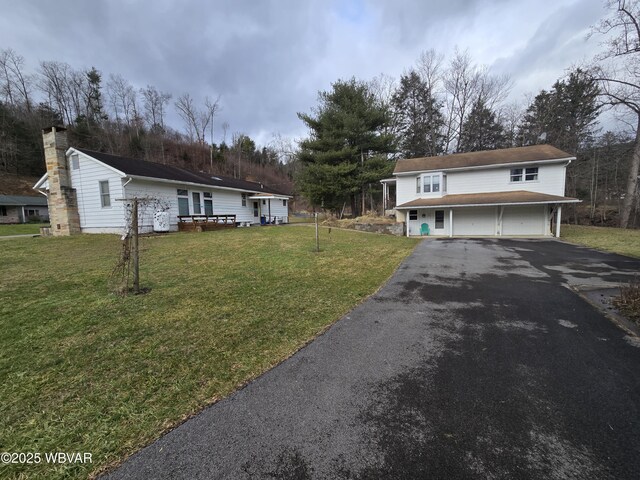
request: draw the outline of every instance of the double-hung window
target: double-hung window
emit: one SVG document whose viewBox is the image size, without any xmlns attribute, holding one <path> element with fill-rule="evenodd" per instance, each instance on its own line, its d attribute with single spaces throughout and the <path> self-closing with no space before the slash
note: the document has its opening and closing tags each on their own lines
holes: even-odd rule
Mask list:
<svg viewBox="0 0 640 480">
<path fill-rule="evenodd" d="M 428 194 L 429 193 L 438 193 L 442 191 L 443 175 L 439 173 L 437 174 L 433 174 L 423 175 L 417 179 L 417 193 L 420 193 L 420 187 L 422 184 L 422 193 Z"/>
<path fill-rule="evenodd" d="M 178 215 L 189 215 L 189 205 L 188 190 L 184 189 L 177 189 L 178 203 Z"/>
<path fill-rule="evenodd" d="M 515 168 L 511 169 L 510 174 L 510 182 L 520 182 L 525 181 L 529 182 L 538 180 L 538 167 L 528 167 L 526 168 Z"/>
<path fill-rule="evenodd" d="M 100 195 L 101 201 L 101 205 L 103 208 L 110 207 L 111 205 L 110 197 L 109 184 L 108 180 L 104 181 L 100 181 L 99 184 Z"/>
</svg>

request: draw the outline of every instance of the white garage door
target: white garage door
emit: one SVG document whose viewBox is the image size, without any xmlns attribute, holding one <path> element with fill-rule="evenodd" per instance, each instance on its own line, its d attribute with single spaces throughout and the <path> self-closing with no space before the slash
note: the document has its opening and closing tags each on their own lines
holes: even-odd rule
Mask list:
<svg viewBox="0 0 640 480">
<path fill-rule="evenodd" d="M 453 235 L 459 235 L 490 236 L 495 235 L 496 223 L 496 207 L 470 207 L 468 208 L 462 208 L 454 209 L 453 214 Z"/>
<path fill-rule="evenodd" d="M 504 208 L 503 219 L 503 235 L 541 235 L 545 234 L 545 219 L 546 207 L 543 205 L 536 205 L 532 206 L 508 206 Z"/>
</svg>

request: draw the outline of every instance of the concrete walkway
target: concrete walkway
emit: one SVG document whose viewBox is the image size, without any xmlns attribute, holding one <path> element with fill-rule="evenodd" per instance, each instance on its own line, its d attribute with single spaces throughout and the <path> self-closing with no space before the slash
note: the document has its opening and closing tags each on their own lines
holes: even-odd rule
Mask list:
<svg viewBox="0 0 640 480">
<path fill-rule="evenodd" d="M 208 479 L 212 478 L 347 479 L 478 478 L 517 479 L 636 479 L 640 470 L 640 341 L 620 329 L 568 287 L 580 284 L 611 286 L 627 280 L 640 271 L 640 262 L 550 240 L 445 240 L 423 241 L 385 287 L 297 354 L 225 400 L 214 405 L 130 458 L 107 479 Z"/>
</svg>

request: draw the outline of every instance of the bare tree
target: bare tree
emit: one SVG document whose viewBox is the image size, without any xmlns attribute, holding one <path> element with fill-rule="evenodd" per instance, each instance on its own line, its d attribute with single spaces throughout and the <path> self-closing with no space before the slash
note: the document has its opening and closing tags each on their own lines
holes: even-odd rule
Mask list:
<svg viewBox="0 0 640 480">
<path fill-rule="evenodd" d="M 11 49 L 0 50 L 0 83 L 1 81 L 0 91 L 6 102 L 14 106 L 18 104 L 23 104 L 29 113 L 31 110 L 31 103 L 32 77 L 23 73 L 24 63 L 24 58 Z"/>
<path fill-rule="evenodd" d="M 609 35 L 603 43 L 605 49 L 595 59 L 596 63 L 592 72 L 595 79 L 599 81 L 603 94 L 607 99 L 606 103 L 614 107 L 623 107 L 631 111 L 636 118 L 634 147 L 627 180 L 627 186 L 620 214 L 620 225 L 623 229 L 628 227 L 630 218 L 638 193 L 638 176 L 640 169 L 640 5 L 637 1 L 615 0 L 607 0 L 606 5 L 611 13 L 592 28 L 591 35 L 598 33 Z"/>
<path fill-rule="evenodd" d="M 457 151 L 460 138 L 463 133 L 463 127 L 474 103 L 479 100 L 493 111 L 497 110 L 498 105 L 506 99 L 512 84 L 509 76 L 495 76 L 491 74 L 487 67 L 474 64 L 468 51 L 461 52 L 456 49 L 455 54 L 442 76 L 442 83 L 444 88 L 445 124 L 444 132 L 445 144 L 445 151 Z M 424 70 L 431 71 L 431 77 L 435 83 L 438 78 L 437 73 L 439 68 L 438 57 L 432 52 L 420 61 Z"/>
<path fill-rule="evenodd" d="M 131 127 L 137 114 L 137 93 L 132 85 L 120 75 L 115 75 L 111 74 L 106 86 L 110 107 L 117 123 L 119 123 L 121 118 L 128 127 Z"/>
<path fill-rule="evenodd" d="M 205 135 L 208 127 L 218 109 L 219 97 L 213 102 L 208 96 L 205 100 L 205 109 L 199 110 L 195 105 L 193 99 L 187 92 L 178 98 L 175 104 L 178 113 L 185 123 L 188 136 L 191 140 L 205 145 Z"/>
<path fill-rule="evenodd" d="M 421 53 L 417 62 L 416 69 L 420 76 L 427 86 L 430 92 L 436 97 L 443 94 L 441 90 L 443 77 L 443 67 L 444 55 L 435 51 L 434 48 Z"/>
<path fill-rule="evenodd" d="M 40 76 L 38 84 L 39 88 L 43 92 L 47 99 L 48 104 L 51 109 L 56 111 L 62 116 L 63 120 L 66 124 L 71 124 L 73 120 L 73 110 L 69 96 L 69 91 L 68 86 L 71 67 L 67 63 L 52 61 L 44 61 L 40 63 Z"/>
<path fill-rule="evenodd" d="M 518 129 L 524 114 L 524 109 L 521 104 L 514 102 L 501 106 L 497 111 L 497 117 L 504 130 L 508 145 L 514 147 L 520 144 L 517 137 Z"/>
<path fill-rule="evenodd" d="M 147 84 L 147 87 L 140 90 L 143 97 L 143 101 L 146 121 L 151 129 L 158 128 L 164 131 L 164 124 L 165 108 L 173 95 L 159 91 L 153 86 Z"/>
</svg>

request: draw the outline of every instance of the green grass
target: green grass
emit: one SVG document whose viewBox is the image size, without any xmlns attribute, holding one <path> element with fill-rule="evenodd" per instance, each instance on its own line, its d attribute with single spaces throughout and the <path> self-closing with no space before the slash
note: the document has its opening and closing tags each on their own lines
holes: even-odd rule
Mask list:
<svg viewBox="0 0 640 480">
<path fill-rule="evenodd" d="M 117 236 L 98 235 L 57 238 L 27 238 L 4 242 L 0 257 L 0 329 L 0 452 L 91 452 L 93 465 L 0 465 L 0 478 L 81 478 L 117 462 L 206 405 L 229 394 L 239 386 L 282 361 L 374 291 L 384 282 L 415 245 L 416 240 L 336 230 L 321 229 L 321 253 L 314 253 L 314 228 L 294 226 L 244 229 L 143 238 L 141 262 L 142 285 L 152 289 L 147 295 L 120 297 L 109 293 L 108 278 L 117 260 L 120 244 Z"/>
<path fill-rule="evenodd" d="M 561 239 L 574 243 L 597 249 L 616 253 L 633 257 L 640 258 L 640 230 L 624 229 L 608 227 L 578 226 L 574 225 L 562 225 L 561 232 Z"/>
<path fill-rule="evenodd" d="M 32 224 L 26 223 L 28 224 L 2 225 L 0 225 L 0 236 L 18 235 L 25 234 L 40 234 L 40 226 L 48 226 L 48 224 Z"/>
</svg>

